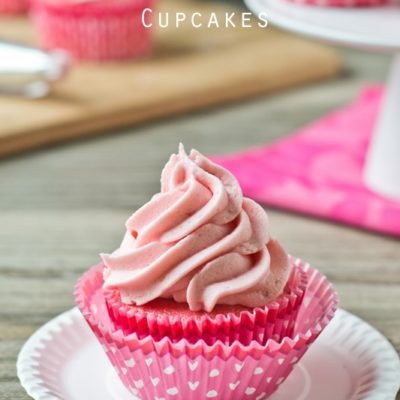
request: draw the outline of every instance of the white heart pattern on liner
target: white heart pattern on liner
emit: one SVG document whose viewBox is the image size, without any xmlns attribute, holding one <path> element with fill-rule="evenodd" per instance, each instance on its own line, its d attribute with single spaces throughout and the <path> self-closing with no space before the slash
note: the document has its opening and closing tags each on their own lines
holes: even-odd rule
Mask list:
<svg viewBox="0 0 400 400">
<path fill-rule="evenodd" d="M 160 380 L 161 379 L 157 377 L 155 378 L 150 378 L 153 385 L 155 387 L 159 384 Z"/>
<path fill-rule="evenodd" d="M 244 365 L 243 363 L 241 364 L 235 364 L 235 368 L 237 372 L 240 372 Z"/>
<path fill-rule="evenodd" d="M 136 387 L 136 388 L 141 389 L 144 387 L 144 383 L 143 380 L 137 380 L 139 381 L 134 381 L 134 383 Z"/>
<path fill-rule="evenodd" d="M 272 378 L 273 377 L 267 377 L 266 382 L 269 383 L 271 382 Z"/>
<path fill-rule="evenodd" d="M 125 364 L 128 368 L 133 368 L 131 367 L 135 366 L 136 363 L 134 359 L 132 358 L 128 360 L 127 360 L 124 362 Z"/>
<path fill-rule="evenodd" d="M 123 367 L 122 366 L 121 370 L 124 376 L 125 374 L 126 376 L 127 370 L 127 369 Z"/>
<path fill-rule="evenodd" d="M 199 381 L 194 382 L 188 381 L 188 384 L 191 390 L 194 391 L 196 390 L 199 385 Z"/>
<path fill-rule="evenodd" d="M 153 363 L 153 359 L 152 358 L 148 358 L 144 360 L 146 361 L 145 362 L 148 367 Z"/>
<path fill-rule="evenodd" d="M 218 393 L 214 390 L 210 390 L 212 391 L 207 392 L 206 397 L 209 398 L 213 398 L 218 396 Z"/>
<path fill-rule="evenodd" d="M 196 369 L 198 366 L 198 361 L 194 361 L 196 362 L 191 363 L 193 362 L 188 362 L 189 367 L 191 371 L 197 370 Z"/>
<path fill-rule="evenodd" d="M 258 375 L 262 373 L 264 371 L 263 368 L 259 367 L 257 367 L 254 371 L 254 375 Z"/>
<path fill-rule="evenodd" d="M 247 395 L 251 395 L 255 393 L 256 389 L 253 387 L 247 387 L 245 391 L 246 396 Z"/>
<path fill-rule="evenodd" d="M 209 377 L 215 377 L 220 375 L 218 374 L 220 374 L 218 369 L 214 369 L 210 371 Z"/>
<path fill-rule="evenodd" d="M 173 388 L 170 388 L 166 390 L 167 394 L 172 395 L 174 395 L 178 394 L 178 389 L 175 387 L 171 387 Z"/>
<path fill-rule="evenodd" d="M 279 358 L 277 361 L 279 365 L 282 365 L 284 363 L 284 359 L 283 358 Z"/>
<path fill-rule="evenodd" d="M 230 383 L 229 386 L 229 387 L 232 391 L 236 389 L 236 388 L 240 383 L 239 379 L 238 381 L 234 383 Z"/>
<path fill-rule="evenodd" d="M 164 373 L 167 375 L 170 375 L 174 373 L 175 372 L 175 368 L 171 365 L 169 366 L 164 369 Z"/>
</svg>

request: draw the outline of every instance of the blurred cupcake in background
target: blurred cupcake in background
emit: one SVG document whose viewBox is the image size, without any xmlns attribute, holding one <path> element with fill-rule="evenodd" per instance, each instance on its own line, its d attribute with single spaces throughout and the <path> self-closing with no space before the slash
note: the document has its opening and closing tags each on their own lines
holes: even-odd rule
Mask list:
<svg viewBox="0 0 400 400">
<path fill-rule="evenodd" d="M 74 60 L 88 61 L 126 60 L 149 55 L 152 47 L 151 30 L 142 24 L 142 13 L 145 8 L 151 8 L 153 0 L 32 0 L 32 18 L 36 26 L 39 43 L 44 49 L 63 49 L 69 52 Z"/>
<path fill-rule="evenodd" d="M 29 8 L 29 0 L 0 0 L 0 15 L 3 14 L 21 14 L 27 12 Z"/>
</svg>

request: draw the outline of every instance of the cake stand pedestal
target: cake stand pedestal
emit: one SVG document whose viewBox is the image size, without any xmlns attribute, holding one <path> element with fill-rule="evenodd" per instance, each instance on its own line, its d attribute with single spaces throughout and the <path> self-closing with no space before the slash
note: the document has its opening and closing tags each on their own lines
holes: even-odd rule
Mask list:
<svg viewBox="0 0 400 400">
<path fill-rule="evenodd" d="M 392 53 L 394 57 L 393 65 L 388 82 L 384 101 L 374 131 L 366 157 L 366 162 L 364 168 L 364 182 L 367 187 L 379 194 L 395 200 L 400 201 L 400 21 L 400 7 L 393 6 L 386 6 L 367 8 L 343 8 L 315 7 L 293 3 L 286 0 L 244 0 L 248 7 L 255 13 L 264 13 L 270 23 L 290 31 L 345 46 L 361 49 L 368 51 Z"/>
</svg>

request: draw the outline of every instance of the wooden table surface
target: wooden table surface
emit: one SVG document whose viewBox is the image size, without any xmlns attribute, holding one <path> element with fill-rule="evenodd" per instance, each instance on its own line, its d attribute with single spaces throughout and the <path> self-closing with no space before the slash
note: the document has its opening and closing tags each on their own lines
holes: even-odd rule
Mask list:
<svg viewBox="0 0 400 400">
<path fill-rule="evenodd" d="M 0 399 L 28 399 L 16 376 L 15 365 L 18 351 L 29 336 L 40 326 L 61 312 L 74 306 L 72 292 L 75 281 L 82 272 L 99 260 L 98 252 L 113 250 L 118 245 L 124 231 L 124 222 L 131 212 L 148 200 L 159 188 L 160 169 L 181 140 L 189 148 L 194 147 L 206 153 L 223 153 L 271 141 L 350 101 L 366 80 L 379 81 L 385 77 L 388 63 L 387 58 L 348 51 L 344 53 L 347 69 L 341 77 L 335 80 L 244 103 L 147 125 L 108 136 L 44 150 L 0 162 Z M 270 210 L 273 234 L 281 240 L 290 253 L 306 259 L 329 276 L 339 293 L 342 307 L 360 316 L 381 331 L 400 352 L 400 246 L 398 240 L 360 231 L 330 223 Z"/>
</svg>

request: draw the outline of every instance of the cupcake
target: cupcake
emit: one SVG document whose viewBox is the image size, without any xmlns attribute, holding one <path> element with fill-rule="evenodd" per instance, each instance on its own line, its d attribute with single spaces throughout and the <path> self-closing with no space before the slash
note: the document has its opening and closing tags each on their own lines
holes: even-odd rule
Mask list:
<svg viewBox="0 0 400 400">
<path fill-rule="evenodd" d="M 79 281 L 75 292 L 77 304 L 127 388 L 134 394 L 144 399 L 163 398 L 167 399 L 190 398 L 197 395 L 203 398 L 234 399 L 242 398 L 259 399 L 269 396 L 284 380 L 297 362 L 333 316 L 336 306 L 336 296 L 331 286 L 321 274 L 299 260 L 289 257 L 281 245 L 270 237 L 268 217 L 257 203 L 243 196 L 239 184 L 231 174 L 193 149 L 188 156 L 181 145 L 178 155 L 172 155 L 162 173 L 161 191 L 127 220 L 124 238 L 119 248 L 111 254 L 101 254 L 102 263 L 90 269 Z"/>
<path fill-rule="evenodd" d="M 29 7 L 29 0 L 0 0 L 0 14 L 19 14 L 27 12 Z"/>
<path fill-rule="evenodd" d="M 40 45 L 46 49 L 62 49 L 67 51 L 77 60 L 99 61 L 114 60 L 125 60 L 148 55 L 151 51 L 151 30 L 144 25 L 142 19 L 142 13 L 145 8 L 151 8 L 152 0 L 32 0 L 32 17 L 35 24 Z"/>
</svg>

